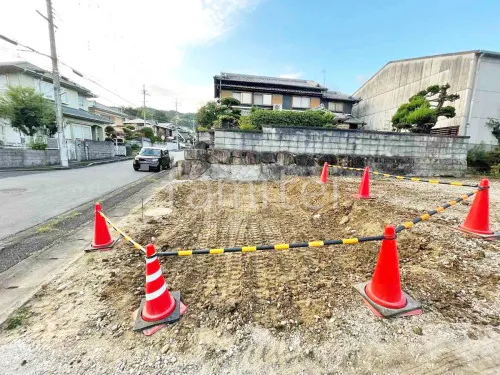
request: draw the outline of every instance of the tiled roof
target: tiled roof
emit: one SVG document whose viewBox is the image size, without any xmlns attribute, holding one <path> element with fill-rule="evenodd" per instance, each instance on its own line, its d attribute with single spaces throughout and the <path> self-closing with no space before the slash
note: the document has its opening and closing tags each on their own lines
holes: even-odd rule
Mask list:
<svg viewBox="0 0 500 375">
<path fill-rule="evenodd" d="M 90 101 L 89 104 L 89 108 L 94 108 L 101 111 L 117 115 L 121 117 L 127 117 L 129 116 L 125 113 L 115 108 L 104 105 L 95 101 Z"/>
<path fill-rule="evenodd" d="M 175 125 L 171 123 L 157 123 L 156 126 L 162 128 L 173 130 L 175 129 Z"/>
<path fill-rule="evenodd" d="M 223 89 L 230 88 L 230 89 L 243 90 L 247 89 L 248 90 L 258 90 L 268 92 L 272 92 L 283 93 L 283 92 L 295 94 L 301 94 L 321 96 L 321 92 L 316 91 L 312 91 L 304 89 L 298 89 L 300 88 L 294 89 L 293 87 L 284 89 L 282 88 L 267 87 L 263 88 L 262 86 L 249 86 L 223 83 L 222 86 Z"/>
<path fill-rule="evenodd" d="M 124 124 L 144 124 L 144 119 L 138 118 L 134 119 L 124 121 Z M 150 125 L 154 125 L 156 124 L 155 122 L 147 119 L 145 123 Z"/>
<path fill-rule="evenodd" d="M 19 61 L 17 62 L 0 62 L 0 72 L 5 71 L 21 71 L 25 73 L 39 78 L 43 78 L 51 83 L 53 81 L 52 77 L 52 73 L 46 70 L 28 62 L 24 61 Z M 95 97 L 95 95 L 88 89 L 74 82 L 63 76 L 60 76 L 61 87 L 71 88 L 81 93 L 87 97 Z"/>
<path fill-rule="evenodd" d="M 359 98 L 354 97 L 340 92 L 334 91 L 327 91 L 322 94 L 323 98 L 328 99 L 339 100 L 355 102 L 359 102 Z"/>
<path fill-rule="evenodd" d="M 342 123 L 353 124 L 364 124 L 364 122 L 360 119 L 350 114 L 336 113 L 334 113 L 335 117 L 341 121 Z"/>
<path fill-rule="evenodd" d="M 314 81 L 310 80 L 306 80 L 287 78 L 282 78 L 262 76 L 242 74 L 230 73 L 225 73 L 223 72 L 219 75 L 215 75 L 213 80 L 220 80 L 240 82 L 276 85 L 288 86 L 322 90 L 327 90 L 327 88 Z"/>
<path fill-rule="evenodd" d="M 62 109 L 63 115 L 77 118 L 101 123 L 106 124 L 112 124 L 113 122 L 99 116 L 86 111 L 81 109 L 77 109 L 65 106 L 63 106 Z"/>
</svg>

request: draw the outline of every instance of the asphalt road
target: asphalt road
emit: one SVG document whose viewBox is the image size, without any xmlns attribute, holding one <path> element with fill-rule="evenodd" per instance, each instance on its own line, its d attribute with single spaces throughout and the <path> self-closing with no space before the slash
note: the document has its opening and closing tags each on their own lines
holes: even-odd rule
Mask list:
<svg viewBox="0 0 500 375">
<path fill-rule="evenodd" d="M 133 171 L 131 160 L 127 161 L 77 169 L 52 171 L 40 173 L 32 173 L 21 175 L 14 173 L 9 177 L 4 176 L 0 181 L 0 240 L 4 238 L 43 222 L 51 218 L 61 214 L 89 201 L 97 199 L 103 195 L 139 179 L 146 177 L 153 173 Z"/>
</svg>

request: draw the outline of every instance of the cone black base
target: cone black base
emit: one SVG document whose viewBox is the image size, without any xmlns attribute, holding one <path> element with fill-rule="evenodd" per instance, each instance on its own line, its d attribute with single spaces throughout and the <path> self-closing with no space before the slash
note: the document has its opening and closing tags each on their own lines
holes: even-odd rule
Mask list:
<svg viewBox="0 0 500 375">
<path fill-rule="evenodd" d="M 84 252 L 88 253 L 89 252 L 95 252 L 106 251 L 111 249 L 121 240 L 121 236 L 116 239 L 109 245 L 100 247 L 93 247 L 92 243 L 91 243 L 89 248 L 84 249 Z"/>
<path fill-rule="evenodd" d="M 142 300 L 138 311 L 136 320 L 134 324 L 133 331 L 142 331 L 149 328 L 162 324 L 171 324 L 176 322 L 180 319 L 181 315 L 181 306 L 180 291 L 176 291 L 174 292 L 170 292 L 171 296 L 175 299 L 175 303 L 176 305 L 174 311 L 167 317 L 161 320 L 152 322 L 142 320 L 142 313 L 146 300 L 144 299 Z"/>
<path fill-rule="evenodd" d="M 371 300 L 369 298 L 366 294 L 365 289 L 369 282 L 365 282 L 358 284 L 354 285 L 354 289 L 362 296 L 365 302 L 376 315 L 380 317 L 387 318 L 399 317 L 413 315 L 418 315 L 422 313 L 421 307 L 421 303 L 415 300 L 410 296 L 407 293 L 403 292 L 407 302 L 403 308 L 399 309 L 393 309 L 387 308 L 377 304 Z"/>
</svg>

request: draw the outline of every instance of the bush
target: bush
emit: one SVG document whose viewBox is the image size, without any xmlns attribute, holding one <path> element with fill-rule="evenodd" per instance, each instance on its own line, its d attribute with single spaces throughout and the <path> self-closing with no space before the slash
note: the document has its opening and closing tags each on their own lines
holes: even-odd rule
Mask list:
<svg viewBox="0 0 500 375">
<path fill-rule="evenodd" d="M 500 164 L 500 147 L 497 148 L 489 152 L 486 152 L 485 155 L 485 159 L 486 163 L 490 166 L 490 168 L 496 165 Z"/>
<path fill-rule="evenodd" d="M 467 156 L 467 162 L 468 166 L 475 169 L 479 171 L 488 172 L 496 168 L 497 165 L 500 165 L 500 147 L 488 152 L 487 153 L 482 145 L 478 145 L 469 150 Z"/>
<path fill-rule="evenodd" d="M 31 149 L 36 150 L 46 150 L 47 148 L 47 144 L 42 142 L 32 142 L 34 143 L 30 143 L 30 145 Z"/>
<path fill-rule="evenodd" d="M 209 129 L 203 126 L 199 126 L 197 129 L 198 132 L 205 132 L 209 130 Z"/>
<path fill-rule="evenodd" d="M 252 125 L 256 128 L 261 129 L 263 125 L 292 126 L 319 127 L 323 127 L 327 125 L 333 125 L 337 123 L 337 121 L 333 115 L 329 112 L 307 110 L 303 112 L 286 110 L 282 111 L 257 110 L 250 113 L 249 117 Z"/>
<path fill-rule="evenodd" d="M 257 127 L 253 124 L 250 116 L 242 116 L 239 121 L 239 128 L 242 130 L 248 131 L 252 131 L 257 130 Z"/>
</svg>

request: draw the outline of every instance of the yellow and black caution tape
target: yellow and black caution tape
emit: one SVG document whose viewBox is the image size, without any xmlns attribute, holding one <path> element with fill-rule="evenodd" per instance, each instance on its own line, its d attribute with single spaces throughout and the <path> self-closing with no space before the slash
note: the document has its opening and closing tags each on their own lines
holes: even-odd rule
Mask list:
<svg viewBox="0 0 500 375">
<path fill-rule="evenodd" d="M 146 252 L 145 248 L 136 242 L 127 235 L 114 224 L 105 216 L 102 212 L 98 211 L 101 216 L 102 216 L 109 226 L 111 226 L 119 235 L 123 237 L 124 240 L 132 244 L 136 249 L 140 250 L 145 253 L 147 253 Z"/>
<path fill-rule="evenodd" d="M 160 252 L 155 253 L 158 256 L 188 256 L 197 255 L 220 254 L 240 252 L 243 253 L 271 250 L 287 250 L 295 248 L 318 247 L 333 245 L 352 244 L 373 241 L 379 241 L 383 239 L 383 234 L 378 236 L 351 238 L 332 240 L 323 240 L 295 243 L 285 243 L 270 245 L 243 246 L 239 247 L 219 248 L 196 249 L 188 250 L 176 250 Z"/>
<path fill-rule="evenodd" d="M 412 227 L 419 222 L 428 220 L 432 216 L 443 211 L 448 208 L 453 206 L 458 203 L 466 200 L 480 191 L 486 188 L 480 188 L 469 193 L 463 195 L 438 207 L 435 209 L 427 212 L 415 218 L 411 221 L 406 222 L 397 226 L 396 229 L 396 234 L 404 230 Z"/>
<path fill-rule="evenodd" d="M 393 178 L 399 180 L 405 180 L 415 182 L 424 182 L 432 184 L 442 184 L 456 186 L 474 187 L 478 187 L 478 184 L 473 185 L 455 181 L 445 181 L 434 179 L 427 179 L 414 177 L 410 177 L 397 175 L 393 175 L 385 173 L 373 171 L 369 170 L 370 174 L 387 178 Z M 362 172 L 364 171 L 364 168 L 359 168 L 345 167 L 338 165 L 329 165 L 329 167 L 338 168 L 351 171 Z"/>
<path fill-rule="evenodd" d="M 334 240 L 323 240 L 295 243 L 287 243 L 268 245 L 247 246 L 223 248 L 192 249 L 188 250 L 176 250 L 159 252 L 154 255 L 161 256 L 188 256 L 197 255 L 220 254 L 240 252 L 245 253 L 250 252 L 272 250 L 286 250 L 295 248 L 318 247 L 333 245 L 354 244 L 372 241 L 380 241 L 384 239 L 384 235 L 375 236 L 354 238 L 349 238 Z M 461 196 L 419 216 L 410 221 L 401 224 L 396 227 L 396 233 L 412 227 L 419 222 L 428 220 L 432 216 L 462 201 L 466 200 L 480 191 L 488 188 L 480 188 Z"/>
</svg>

